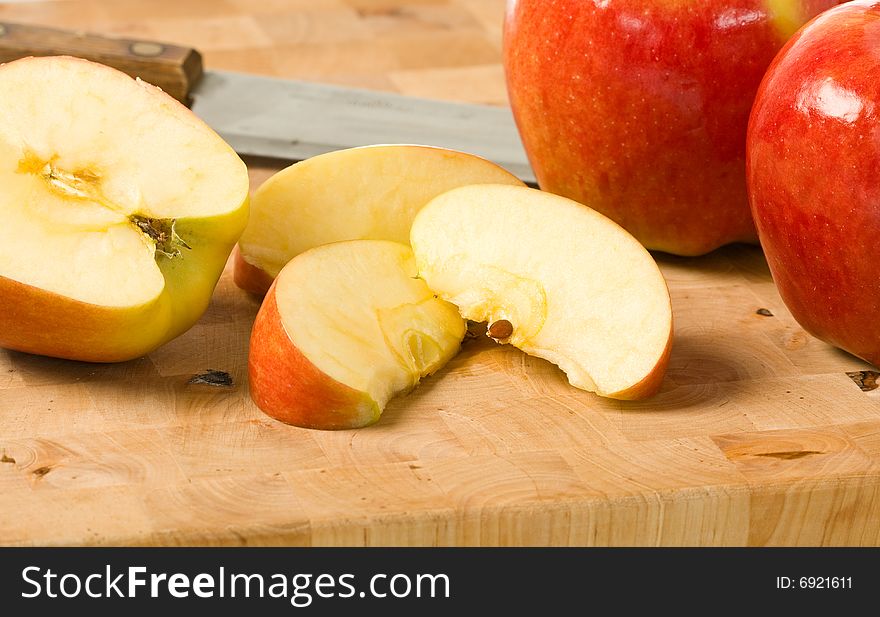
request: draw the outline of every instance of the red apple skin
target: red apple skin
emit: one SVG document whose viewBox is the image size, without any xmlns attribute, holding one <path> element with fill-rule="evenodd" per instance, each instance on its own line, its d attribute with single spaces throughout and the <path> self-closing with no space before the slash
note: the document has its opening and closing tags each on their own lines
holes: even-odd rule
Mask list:
<svg viewBox="0 0 880 617">
<path fill-rule="evenodd" d="M 621 224 L 648 248 L 681 255 L 701 255 L 730 242 L 756 240 L 745 185 L 745 138 L 750 108 L 766 67 L 797 26 L 838 2 L 830 0 L 703 0 L 686 2 L 663 0 L 509 0 L 504 28 L 504 61 L 511 105 L 531 163 L 542 189 L 585 203 Z M 773 5 L 786 7 L 787 17 L 774 17 Z"/>
<path fill-rule="evenodd" d="M 249 380 L 251 397 L 258 407 L 268 415 L 282 422 L 305 428 L 330 430 L 359 428 L 376 422 L 381 414 L 377 405 L 369 396 L 335 380 L 320 370 L 293 345 L 283 325 L 278 309 L 274 283 L 265 298 L 254 324 L 250 341 L 249 358 Z"/>
<path fill-rule="evenodd" d="M 233 279 L 237 286 L 241 289 L 260 298 L 265 297 L 274 280 L 269 274 L 260 268 L 246 261 L 242 255 L 237 244 L 233 251 Z"/>
<path fill-rule="evenodd" d="M 880 175 L 880 53 L 880 2 L 849 2 L 820 16 L 796 35 L 771 66 L 757 96 L 748 131 L 748 178 L 751 206 L 770 269 L 784 301 L 797 321 L 811 334 L 880 366 Z"/>
<path fill-rule="evenodd" d="M 665 348 L 658 362 L 650 373 L 638 383 L 624 390 L 606 395 L 609 398 L 618 400 L 631 401 L 641 400 L 649 398 L 655 395 L 661 388 L 667 370 L 672 348 L 674 336 L 672 328 Z"/>
<path fill-rule="evenodd" d="M 123 311 L 79 301 L 4 277 L 0 275 L 0 347 L 17 351 L 66 359 L 102 363 L 126 361 L 146 354 L 157 346 L 148 340 L 151 333 L 150 323 L 145 323 L 141 332 L 131 332 L 132 314 L 139 312 L 149 316 L 151 304 Z"/>
</svg>

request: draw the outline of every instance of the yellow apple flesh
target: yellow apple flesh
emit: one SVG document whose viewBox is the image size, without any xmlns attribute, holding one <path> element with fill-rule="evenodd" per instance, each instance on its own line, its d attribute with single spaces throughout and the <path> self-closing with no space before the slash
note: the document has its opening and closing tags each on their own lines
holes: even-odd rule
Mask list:
<svg viewBox="0 0 880 617">
<path fill-rule="evenodd" d="M 442 298 L 458 306 L 464 318 L 489 323 L 488 335 L 560 366 L 574 386 L 611 398 L 628 399 L 648 397 L 660 387 L 672 342 L 672 314 L 667 285 L 652 257 L 633 237 L 608 218 L 574 201 L 534 189 L 497 185 L 475 185 L 452 190 L 432 200 L 417 216 L 412 226 L 411 242 L 421 278 Z"/>
<path fill-rule="evenodd" d="M 336 151 L 299 162 L 275 174 L 258 189 L 253 198 L 251 220 L 239 244 L 240 255 L 235 270 L 235 281 L 241 288 L 258 295 L 265 294 L 272 280 L 289 260 L 308 249 L 332 242 L 359 239 L 389 240 L 408 244 L 411 223 L 419 209 L 434 197 L 452 188 L 476 183 L 523 184 L 517 178 L 495 164 L 476 156 L 442 148 L 413 145 L 376 145 Z"/>
<path fill-rule="evenodd" d="M 389 241 L 358 240 L 329 244 L 306 251 L 289 262 L 274 281 L 257 316 L 252 333 L 249 354 L 249 377 L 252 398 L 265 413 L 284 422 L 307 428 L 330 429 L 358 428 L 377 421 L 387 402 L 396 395 L 410 390 L 424 377 L 437 371 L 457 353 L 466 327 L 455 306 L 441 300 L 418 278 L 414 259 L 409 246 Z"/>
<path fill-rule="evenodd" d="M 0 91 L 5 93 L 0 113 L 0 313 L 0 347 L 76 360 L 119 361 L 141 356 L 187 330 L 204 312 L 231 250 L 246 225 L 248 180 L 245 165 L 228 145 L 190 111 L 157 88 L 105 66 L 69 57 L 25 58 L 0 67 Z"/>
</svg>

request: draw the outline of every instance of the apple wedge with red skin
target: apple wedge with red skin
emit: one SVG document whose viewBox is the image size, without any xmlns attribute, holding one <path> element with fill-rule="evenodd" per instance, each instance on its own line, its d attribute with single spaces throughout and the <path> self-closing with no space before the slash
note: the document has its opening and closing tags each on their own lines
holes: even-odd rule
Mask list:
<svg viewBox="0 0 880 617">
<path fill-rule="evenodd" d="M 442 148 L 414 145 L 374 145 L 335 151 L 299 162 L 279 172 L 266 181 L 254 194 L 250 222 L 239 243 L 234 272 L 235 283 L 241 288 L 259 296 L 265 295 L 271 282 L 289 260 L 308 249 L 333 242 L 360 239 L 388 240 L 408 244 L 410 225 L 418 210 L 432 198 L 452 188 L 475 183 L 498 183 L 522 185 L 520 180 L 494 163 L 470 154 Z"/>
<path fill-rule="evenodd" d="M 524 187 L 493 185 L 475 185 L 454 189 L 434 199 L 419 212 L 412 226 L 411 243 L 421 277 L 439 297 L 457 306 L 463 318 L 488 323 L 488 336 L 558 365 L 574 386 L 612 399 L 639 399 L 653 395 L 660 387 L 668 362 L 673 336 L 671 303 L 666 283 L 653 258 L 638 241 L 610 219 L 587 207 L 563 197 Z M 481 224 L 472 224 L 475 215 Z"/>
<path fill-rule="evenodd" d="M 504 62 L 511 105 L 527 153 L 541 188 L 586 204 L 618 222 L 648 248 L 680 255 L 700 255 L 734 241 L 756 242 L 756 234 L 750 214 L 745 181 L 745 138 L 750 108 L 766 67 L 796 29 L 821 11 L 839 3 L 834 0 L 509 0 L 504 28 Z"/>
<path fill-rule="evenodd" d="M 876 365 L 880 365 L 880 226 L 880 52 L 880 1 L 852 1 L 826 12 L 799 31 L 771 65 L 758 93 L 748 131 L 748 179 L 752 211 L 772 276 L 787 307 L 799 324 L 811 334 Z"/>
<path fill-rule="evenodd" d="M 466 327 L 455 306 L 441 300 L 418 278 L 411 248 L 400 243 L 378 240 L 356 240 L 329 244 L 306 251 L 290 261 L 274 280 L 257 316 L 250 339 L 249 364 L 250 391 L 254 402 L 267 414 L 283 422 L 306 428 L 325 429 L 353 429 L 376 423 L 389 399 L 416 386 L 420 379 L 437 371 L 457 353 Z"/>
<path fill-rule="evenodd" d="M 25 58 L 0 66 L 0 180 L 0 346 L 8 349 L 75 360 L 98 362 L 124 361 L 144 355 L 190 328 L 206 309 L 225 264 L 248 219 L 248 175 L 244 163 L 222 139 L 189 110 L 159 89 L 106 66 L 71 57 Z"/>
</svg>

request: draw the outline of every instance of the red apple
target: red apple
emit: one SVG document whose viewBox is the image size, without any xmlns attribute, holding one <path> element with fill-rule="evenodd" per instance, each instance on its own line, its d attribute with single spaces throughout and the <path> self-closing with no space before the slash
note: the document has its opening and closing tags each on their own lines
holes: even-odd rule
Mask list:
<svg viewBox="0 0 880 617">
<path fill-rule="evenodd" d="M 880 1 L 852 1 L 827 12 L 801 30 L 775 60 L 761 85 L 749 126 L 747 152 L 750 200 L 760 239 L 780 294 L 797 321 L 810 333 L 873 363 L 880 364 L 880 279 L 876 270 L 880 259 L 880 101 Z"/>
<path fill-rule="evenodd" d="M 274 281 L 257 316 L 249 345 L 249 380 L 252 399 L 268 415 L 286 423 L 316 429 L 346 429 L 362 427 L 377 421 L 388 400 L 415 387 L 422 378 L 434 373 L 456 354 L 465 332 L 465 323 L 454 306 L 438 298 L 418 276 L 413 252 L 404 244 L 381 240 L 356 240 L 325 244 L 299 254 L 284 267 Z"/>
<path fill-rule="evenodd" d="M 504 57 L 510 100 L 526 149 L 541 187 L 592 207 L 618 222 L 649 248 L 684 255 L 699 255 L 731 242 L 756 240 L 749 209 L 744 174 L 744 143 L 750 108 L 764 71 L 783 44 L 806 20 L 839 2 L 827 0 L 509 0 L 504 30 Z"/>
</svg>

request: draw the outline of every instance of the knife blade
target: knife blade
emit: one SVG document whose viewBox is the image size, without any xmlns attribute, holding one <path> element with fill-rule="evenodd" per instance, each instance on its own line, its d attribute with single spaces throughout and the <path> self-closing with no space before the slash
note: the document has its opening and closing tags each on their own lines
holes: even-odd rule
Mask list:
<svg viewBox="0 0 880 617">
<path fill-rule="evenodd" d="M 117 38 L 20 24 L 0 23 L 0 63 L 29 55 L 72 55 L 107 64 L 158 86 L 187 104 L 240 154 L 295 161 L 338 149 L 381 143 L 407 143 L 440 146 L 478 155 L 497 163 L 530 184 L 536 183 L 510 111 L 506 108 L 414 98 L 397 94 L 215 70 L 204 70 L 201 55 L 194 49 L 151 41 Z"/>
</svg>

